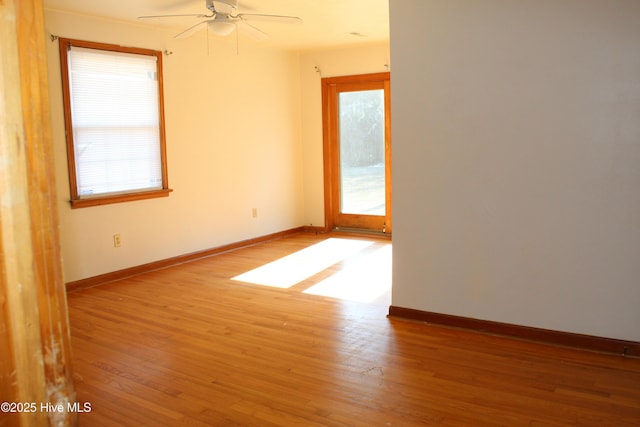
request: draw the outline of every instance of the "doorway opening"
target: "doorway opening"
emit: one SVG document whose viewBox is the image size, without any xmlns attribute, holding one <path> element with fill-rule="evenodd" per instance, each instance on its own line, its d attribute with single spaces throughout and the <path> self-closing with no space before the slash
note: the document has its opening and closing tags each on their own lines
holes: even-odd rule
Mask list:
<svg viewBox="0 0 640 427">
<path fill-rule="evenodd" d="M 371 74 L 326 78 L 322 79 L 324 175 L 326 227 L 331 230 L 355 230 L 392 234 L 391 196 L 391 119 L 390 96 L 390 72 Z"/>
</svg>

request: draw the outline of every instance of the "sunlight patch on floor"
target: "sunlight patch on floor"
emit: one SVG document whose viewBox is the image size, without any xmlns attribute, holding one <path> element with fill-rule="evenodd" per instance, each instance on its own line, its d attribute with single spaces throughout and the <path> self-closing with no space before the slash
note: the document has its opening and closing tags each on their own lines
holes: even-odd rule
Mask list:
<svg viewBox="0 0 640 427">
<path fill-rule="evenodd" d="M 337 273 L 307 289 L 304 293 L 364 303 L 369 303 L 374 301 L 391 289 L 391 280 L 392 248 L 390 244 L 369 254 L 363 256 Z"/>
<path fill-rule="evenodd" d="M 289 288 L 372 245 L 373 241 L 334 238 L 330 238 L 321 242 L 232 278 L 233 280 L 280 288 Z"/>
</svg>

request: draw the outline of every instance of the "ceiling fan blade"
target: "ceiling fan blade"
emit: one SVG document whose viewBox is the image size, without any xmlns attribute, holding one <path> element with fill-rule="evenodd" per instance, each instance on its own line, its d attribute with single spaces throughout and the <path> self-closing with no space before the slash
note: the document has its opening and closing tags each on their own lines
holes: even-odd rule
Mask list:
<svg viewBox="0 0 640 427">
<path fill-rule="evenodd" d="M 202 25 L 210 21 L 211 20 L 206 20 L 198 23 L 188 28 L 182 32 L 173 37 L 179 39 L 188 37 L 201 30 L 202 29 L 206 28 L 206 26 Z"/>
<path fill-rule="evenodd" d="M 268 22 L 289 23 L 294 24 L 303 22 L 301 18 L 293 16 L 272 15 L 258 14 L 238 14 L 237 17 L 245 21 L 259 21 Z"/>
<path fill-rule="evenodd" d="M 210 18 L 214 16 L 212 15 L 200 14 L 169 14 L 167 15 L 154 15 L 140 16 L 136 18 L 139 19 L 156 18 L 177 17 L 189 17 L 206 18 Z"/>
<path fill-rule="evenodd" d="M 250 37 L 256 40 L 261 41 L 268 39 L 268 35 L 262 31 L 255 27 L 247 23 L 242 21 L 237 21 L 237 27 L 239 31 L 241 31 Z"/>
</svg>

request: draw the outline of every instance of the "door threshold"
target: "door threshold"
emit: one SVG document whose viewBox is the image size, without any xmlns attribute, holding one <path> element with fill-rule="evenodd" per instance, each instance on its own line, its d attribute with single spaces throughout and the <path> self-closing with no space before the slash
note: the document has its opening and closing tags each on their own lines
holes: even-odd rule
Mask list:
<svg viewBox="0 0 640 427">
<path fill-rule="evenodd" d="M 391 239 L 393 234 L 383 232 L 379 230 L 362 229 L 358 228 L 342 227 L 334 227 L 332 230 L 333 233 L 359 234 L 370 235 L 378 237 L 388 238 Z"/>
</svg>

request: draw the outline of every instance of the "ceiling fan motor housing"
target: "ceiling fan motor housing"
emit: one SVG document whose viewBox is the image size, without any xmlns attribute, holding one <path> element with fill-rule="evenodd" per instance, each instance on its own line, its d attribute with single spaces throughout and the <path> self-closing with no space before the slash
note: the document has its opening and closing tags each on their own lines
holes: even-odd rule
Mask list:
<svg viewBox="0 0 640 427">
<path fill-rule="evenodd" d="M 213 12 L 225 15 L 233 15 L 237 12 L 238 0 L 207 0 L 207 8 Z"/>
</svg>

